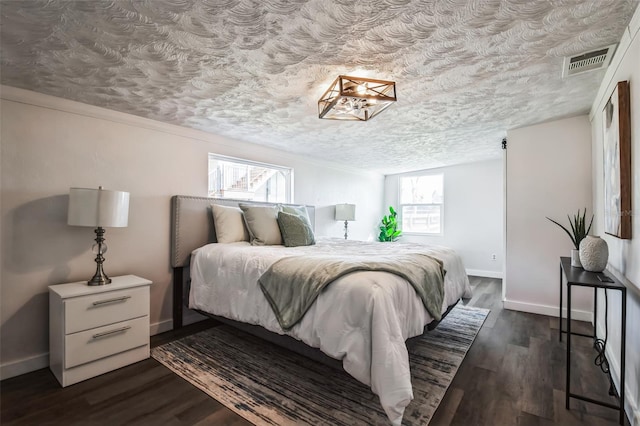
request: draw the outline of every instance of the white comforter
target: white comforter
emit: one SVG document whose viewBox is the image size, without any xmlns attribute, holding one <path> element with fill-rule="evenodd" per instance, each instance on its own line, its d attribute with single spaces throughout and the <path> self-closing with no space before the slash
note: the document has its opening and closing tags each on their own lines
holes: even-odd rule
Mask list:
<svg viewBox="0 0 640 426">
<path fill-rule="evenodd" d="M 408 353 L 404 340 L 423 333 L 424 326 L 433 320 L 410 284 L 402 278 L 391 273 L 363 271 L 351 273 L 337 280 L 321 293 L 314 304 L 299 323 L 286 333 L 334 358 L 342 361 L 344 370 L 369 387 L 379 396 L 381 404 L 392 423 L 400 425 L 405 408 L 413 398 L 410 376 Z M 315 246 L 289 248 L 282 246 L 252 246 L 246 242 L 227 244 L 210 244 L 194 251 L 191 262 L 191 288 L 189 299 L 189 307 L 246 323 L 259 325 L 275 333 L 284 334 L 268 302 L 257 284 L 258 280 L 271 264 L 283 257 L 305 254 L 331 254 L 346 253 L 369 254 L 373 257 L 385 253 L 425 253 L 442 260 L 446 271 L 445 282 L 445 294 L 442 311 L 462 297 L 471 297 L 471 290 L 461 259 L 453 250 L 443 247 L 404 243 L 372 243 L 325 238 L 319 238 Z"/>
</svg>

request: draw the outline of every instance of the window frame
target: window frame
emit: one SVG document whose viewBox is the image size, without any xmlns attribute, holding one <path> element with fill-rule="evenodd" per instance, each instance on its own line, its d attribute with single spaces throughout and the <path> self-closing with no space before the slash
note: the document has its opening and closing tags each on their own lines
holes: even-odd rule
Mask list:
<svg viewBox="0 0 640 426">
<path fill-rule="evenodd" d="M 440 210 L 440 232 L 438 233 L 423 232 L 417 231 L 406 231 L 402 227 L 402 235 L 409 235 L 433 237 L 443 237 L 444 233 L 445 219 L 444 221 L 445 202 L 446 194 L 444 189 L 445 187 L 445 177 L 444 172 L 422 172 L 399 175 L 397 185 L 397 195 L 399 223 L 402 224 L 404 220 L 403 216 L 404 214 L 404 207 L 423 206 L 438 206 Z M 424 176 L 442 176 L 442 203 L 401 203 L 402 195 L 402 178 L 421 177 Z"/>
<path fill-rule="evenodd" d="M 266 201 L 275 204 L 279 203 L 294 204 L 294 169 L 291 167 L 283 166 L 270 163 L 254 161 L 241 158 L 223 155 L 210 152 L 209 151 L 207 159 L 207 195 L 209 198 L 238 199 L 236 198 L 212 195 L 211 180 L 212 171 L 210 167 L 212 160 L 222 161 L 234 163 L 241 165 L 269 168 L 283 172 L 286 180 L 285 185 L 285 201 Z M 258 200 L 251 200 L 247 199 L 246 201 L 260 201 Z"/>
</svg>

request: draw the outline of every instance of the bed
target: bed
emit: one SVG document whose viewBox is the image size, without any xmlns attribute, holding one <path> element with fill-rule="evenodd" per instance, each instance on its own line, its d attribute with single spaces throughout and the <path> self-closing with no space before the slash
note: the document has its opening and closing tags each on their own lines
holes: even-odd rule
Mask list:
<svg viewBox="0 0 640 426">
<path fill-rule="evenodd" d="M 280 259 L 321 253 L 341 256 L 354 250 L 361 256 L 379 256 L 385 251 L 415 253 L 419 251 L 440 260 L 446 271 L 441 312 L 444 316 L 462 297 L 471 297 L 468 279 L 459 256 L 449 248 L 397 243 L 369 243 L 321 238 L 313 246 L 287 247 L 281 245 L 252 246 L 247 242 L 217 243 L 210 205 L 214 203 L 227 206 L 238 206 L 237 200 L 176 196 L 172 200 L 172 265 L 174 269 L 174 327 L 181 327 L 183 302 L 188 299 L 190 308 L 209 315 L 325 363 L 338 365 L 377 394 L 391 424 L 401 424 L 404 409 L 413 398 L 406 340 L 422 334 L 426 328 L 433 328 L 437 323 L 405 279 L 395 274 L 377 271 L 357 271 L 337 279 L 320 294 L 300 321 L 287 331 L 283 330 L 267 299 L 256 283 L 269 267 Z M 314 224 L 315 208 L 307 206 L 310 222 Z"/>
</svg>

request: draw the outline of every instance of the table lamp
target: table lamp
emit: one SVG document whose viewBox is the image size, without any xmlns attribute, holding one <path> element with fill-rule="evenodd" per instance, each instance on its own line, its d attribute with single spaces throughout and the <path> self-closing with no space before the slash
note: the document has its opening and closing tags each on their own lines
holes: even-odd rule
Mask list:
<svg viewBox="0 0 640 426">
<path fill-rule="evenodd" d="M 344 236 L 346 241 L 348 235 L 348 221 L 355 221 L 355 204 L 337 204 L 335 207 L 335 220 L 340 221 L 344 221 Z"/>
<path fill-rule="evenodd" d="M 104 237 L 105 227 L 127 227 L 128 223 L 129 199 L 129 192 L 106 190 L 101 187 L 97 189 L 81 188 L 70 188 L 68 214 L 68 225 L 76 226 L 95 227 L 96 238 L 92 250 L 96 256 L 95 260 L 97 267 L 95 274 L 87 283 L 92 286 L 110 284 L 111 280 L 103 271 L 104 254 L 107 250 Z"/>
</svg>

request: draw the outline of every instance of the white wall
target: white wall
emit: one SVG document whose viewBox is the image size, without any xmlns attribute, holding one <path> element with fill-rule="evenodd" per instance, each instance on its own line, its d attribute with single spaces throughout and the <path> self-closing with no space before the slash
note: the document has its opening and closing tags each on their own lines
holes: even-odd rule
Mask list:
<svg viewBox="0 0 640 426">
<path fill-rule="evenodd" d="M 591 130 L 588 117 L 584 115 L 545 123 L 509 131 L 506 155 L 506 262 L 504 288 L 505 308 L 554 316 L 558 316 L 559 296 L 559 256 L 569 256 L 573 246 L 568 236 L 558 227 L 544 217 L 550 217 L 568 226 L 567 214 L 573 215 L 580 209 L 588 208 L 587 217 L 591 218 Z M 573 315 L 576 319 L 591 320 L 591 292 L 577 291 L 572 296 Z"/>
<path fill-rule="evenodd" d="M 461 256 L 468 273 L 472 275 L 495 277 L 502 277 L 503 261 L 503 167 L 502 160 L 493 160 L 432 169 L 428 173 L 444 173 L 444 233 L 440 236 L 404 235 L 401 240 L 449 246 L 455 249 Z M 385 180 L 385 205 L 398 207 L 399 177 L 410 173 L 387 176 Z M 492 260 L 492 254 L 496 254 L 496 261 Z"/>
<path fill-rule="evenodd" d="M 222 137 L 9 87 L 2 87 L 1 122 L 1 233 L 2 237 L 1 306 L 1 346 L 2 378 L 48 365 L 48 285 L 88 279 L 96 269 L 90 247 L 95 237 L 93 229 L 66 226 L 66 217 L 69 187 L 99 187 L 130 191 L 129 227 L 108 229 L 105 269 L 109 275 L 135 274 L 152 280 L 151 311 L 152 332 L 171 328 L 171 270 L 169 264 L 170 220 L 170 197 L 175 194 L 207 196 L 207 154 L 211 152 L 294 167 L 295 202 L 316 205 L 316 228 L 318 235 L 342 236 L 342 223 L 334 221 L 334 204 L 348 202 L 357 204 L 357 221 L 350 224 L 350 236 L 361 239 L 371 238 L 382 213 L 383 175 L 357 172 Z"/>
<path fill-rule="evenodd" d="M 640 426 L 640 350 L 640 334 L 637 330 L 640 323 L 640 7 L 636 13 L 622 39 L 591 110 L 593 143 L 593 208 L 596 214 L 595 229 L 594 234 L 602 235 L 609 245 L 609 267 L 627 286 L 627 362 L 626 369 L 627 413 L 633 425 Z M 604 234 L 603 226 L 604 210 L 603 181 L 603 128 L 602 111 L 617 81 L 630 80 L 631 102 L 632 172 L 632 240 L 623 240 Z M 614 373 L 614 377 L 619 389 L 620 362 L 619 351 L 621 336 L 620 318 L 621 314 L 621 304 L 619 292 L 609 291 L 609 340 L 607 354 Z M 604 337 L 604 298 L 601 290 L 599 299 L 597 326 L 599 335 Z"/>
</svg>

